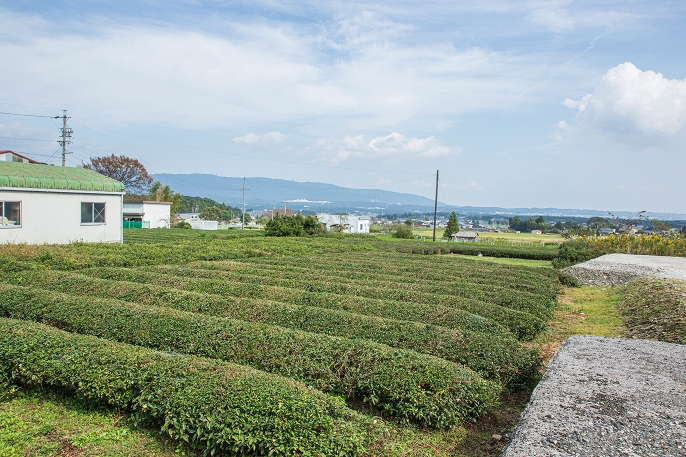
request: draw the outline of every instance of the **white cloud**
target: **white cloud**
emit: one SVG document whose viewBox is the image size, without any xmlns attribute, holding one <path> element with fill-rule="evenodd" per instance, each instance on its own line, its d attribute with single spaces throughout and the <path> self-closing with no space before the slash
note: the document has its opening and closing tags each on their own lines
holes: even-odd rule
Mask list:
<svg viewBox="0 0 686 457">
<path fill-rule="evenodd" d="M 686 132 L 686 80 L 668 79 L 661 74 L 653 71 L 642 71 L 629 61 L 609 70 L 592 93 L 586 95 L 579 100 L 566 99 L 563 103 L 567 107 L 579 110 L 575 120 L 578 126 L 605 130 L 611 133 L 638 134 L 645 136 L 663 136 L 667 137 Z"/>
<path fill-rule="evenodd" d="M 64 107 L 76 118 L 94 118 L 103 123 L 130 125 L 145 123 L 187 128 L 210 129 L 230 125 L 253 130 L 255 122 L 321 122 L 361 131 L 390 130 L 400 123 L 416 120 L 432 125 L 460 114 L 498 107 L 519 101 L 521 92 L 541 82 L 544 65 L 528 59 L 473 46 L 457 48 L 449 38 L 425 41 L 408 25 L 367 13 L 342 15 L 320 27 L 265 21 L 226 21 L 219 32 L 147 25 L 84 23 L 66 30 L 35 16 L 10 15 L 5 22 L 13 24 L 0 34 L 0 59 L 13 63 L 0 71 L 0 97 L 7 103 Z M 332 135 L 321 131 L 315 135 Z"/>
<path fill-rule="evenodd" d="M 475 181 L 473 180 L 472 180 L 464 186 L 465 188 L 469 190 L 473 190 L 480 191 L 484 189 L 484 187 Z"/>
<path fill-rule="evenodd" d="M 599 4 L 597 9 L 588 7 L 588 5 L 580 6 L 574 4 L 573 0 L 536 0 L 523 3 L 519 6 L 529 11 L 525 19 L 535 25 L 546 27 L 555 32 L 562 33 L 575 31 L 577 29 L 587 27 L 593 27 L 605 29 L 612 28 L 627 27 L 640 21 L 641 15 L 628 11 L 623 11 L 619 8 L 626 9 L 626 5 L 617 4 L 613 5 L 605 5 Z"/>
<path fill-rule="evenodd" d="M 271 144 L 283 141 L 287 136 L 277 131 L 269 132 L 262 135 L 259 135 L 252 132 L 240 137 L 234 137 L 233 142 L 240 144 L 246 144 L 251 145 L 258 144 Z"/>
<path fill-rule="evenodd" d="M 362 135 L 355 136 L 345 135 L 343 139 L 319 139 L 309 150 L 319 154 L 320 158 L 336 163 L 352 158 L 359 157 L 381 159 L 388 159 L 400 157 L 409 157 L 432 158 L 461 153 L 461 148 L 442 145 L 434 136 L 422 138 L 413 137 L 409 138 L 397 132 L 393 132 L 386 136 L 381 136 L 368 140 Z"/>
</svg>

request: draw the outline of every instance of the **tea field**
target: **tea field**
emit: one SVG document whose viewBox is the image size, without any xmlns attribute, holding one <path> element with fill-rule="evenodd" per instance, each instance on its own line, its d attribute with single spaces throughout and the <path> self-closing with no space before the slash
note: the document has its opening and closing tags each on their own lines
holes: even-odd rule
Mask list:
<svg viewBox="0 0 686 457">
<path fill-rule="evenodd" d="M 369 237 L 269 238 L 232 232 L 208 234 L 181 230 L 127 230 L 124 245 L 0 246 L 0 387 L 35 399 L 43 388 L 124 415 L 134 429 L 162 431 L 164 446 L 176 442 L 177 452 L 214 455 L 337 456 L 455 455 L 469 437 L 468 430 L 499 410 L 507 399 L 531 387 L 541 374 L 540 350 L 530 342 L 542 334 L 553 315 L 560 286 L 556 270 L 479 261 L 449 254 L 455 244 L 377 241 Z M 7 455 L 25 455 L 21 449 L 8 447 Z M 87 442 L 80 451 L 84 456 L 95 451 Z"/>
</svg>

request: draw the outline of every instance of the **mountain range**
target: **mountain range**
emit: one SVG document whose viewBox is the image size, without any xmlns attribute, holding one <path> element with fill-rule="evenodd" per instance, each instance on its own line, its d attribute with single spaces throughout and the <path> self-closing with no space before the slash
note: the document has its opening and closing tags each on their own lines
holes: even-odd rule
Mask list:
<svg viewBox="0 0 686 457">
<path fill-rule="evenodd" d="M 257 210 L 287 207 L 295 211 L 313 212 L 391 214 L 415 213 L 426 214 L 433 212 L 434 201 L 429 198 L 413 194 L 374 189 L 347 188 L 326 183 L 304 182 L 258 177 L 245 178 L 245 196 L 246 210 Z M 190 196 L 207 197 L 234 207 L 242 207 L 244 178 L 226 177 L 209 174 L 178 174 L 160 173 L 152 175 L 155 179 L 172 188 L 175 192 Z M 459 214 L 479 216 L 484 215 L 508 217 L 513 215 L 528 216 L 540 215 L 554 217 L 588 218 L 596 216 L 608 217 L 608 211 L 581 209 L 539 208 L 517 208 L 462 206 L 449 205 L 439 201 L 438 208 L 440 213 L 455 211 Z M 686 214 L 647 213 L 645 217 L 663 220 L 686 220 Z M 636 212 L 622 211 L 612 211 L 613 215 L 622 218 L 636 217 Z"/>
</svg>

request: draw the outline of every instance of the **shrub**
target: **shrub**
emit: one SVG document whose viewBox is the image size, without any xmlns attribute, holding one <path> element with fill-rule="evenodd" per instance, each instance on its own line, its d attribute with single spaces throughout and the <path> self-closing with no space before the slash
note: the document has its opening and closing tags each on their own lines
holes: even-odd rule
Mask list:
<svg viewBox="0 0 686 457">
<path fill-rule="evenodd" d="M 392 232 L 392 237 L 396 238 L 405 239 L 414 239 L 414 234 L 411 226 L 401 224 L 396 226 L 395 226 Z"/>
<path fill-rule="evenodd" d="M 572 275 L 568 273 L 563 272 L 559 272 L 559 275 L 558 275 L 560 283 L 563 285 L 571 287 L 580 287 L 580 283 L 578 279 Z"/>
<path fill-rule="evenodd" d="M 282 216 L 277 213 L 273 218 L 265 224 L 265 235 L 268 236 L 285 237 L 283 236 L 294 237 L 308 235 L 313 235 L 324 230 L 323 225 L 316 217 L 312 216 L 303 217 L 299 214 L 292 216 Z"/>
<path fill-rule="evenodd" d="M 537 368 L 539 360 L 531 358 L 531 354 L 506 332 L 496 333 L 486 333 L 464 330 L 455 330 L 413 322 L 386 319 L 321 308 L 285 304 L 262 300 L 234 299 L 211 294 L 192 292 L 146 284 L 96 279 L 77 274 L 48 271 L 41 275 L 21 274 L 16 277 L 16 283 L 90 297 L 116 298 L 210 315 L 263 323 L 327 335 L 366 339 L 391 346 L 434 355 L 469 367 L 484 377 L 506 385 L 524 382 L 530 377 L 532 367 Z"/>
<path fill-rule="evenodd" d="M 559 268 L 587 261 L 608 253 L 608 251 L 598 248 L 587 242 L 585 238 L 583 238 L 566 241 L 560 246 L 557 258 L 552 261 L 554 267 Z"/>
<path fill-rule="evenodd" d="M 263 324 L 245 322 L 117 301 L 86 298 L 18 286 L 0 285 L 0 314 L 13 318 L 34 320 L 70 331 L 158 349 L 216 358 L 300 380 L 312 387 L 329 392 L 378 408 L 381 413 L 403 422 L 413 422 L 423 426 L 448 428 L 465 419 L 472 419 L 494 403 L 498 390 L 495 385 L 486 382 L 471 370 L 438 358 L 396 349 L 366 341 L 341 338 L 292 330 Z"/>
<path fill-rule="evenodd" d="M 172 226 L 172 228 L 183 229 L 192 229 L 192 228 L 191 224 L 185 221 L 180 221 L 178 222 Z"/>
<path fill-rule="evenodd" d="M 368 432 L 366 420 L 329 397 L 297 382 L 238 365 L 195 357 L 164 353 L 92 337 L 73 334 L 39 324 L 0 318 L 0 371 L 14 383 L 57 386 L 74 392 L 80 396 L 103 402 L 133 413 L 137 420 L 158 426 L 172 438 L 210 455 L 221 454 L 248 455 L 338 455 L 355 456 L 363 453 Z"/>
</svg>

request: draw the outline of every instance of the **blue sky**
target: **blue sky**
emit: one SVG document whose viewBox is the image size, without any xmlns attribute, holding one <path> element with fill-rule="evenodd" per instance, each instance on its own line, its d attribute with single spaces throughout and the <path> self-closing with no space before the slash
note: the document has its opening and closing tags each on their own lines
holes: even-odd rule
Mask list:
<svg viewBox="0 0 686 457">
<path fill-rule="evenodd" d="M 3 1 L 0 6 L 3 27 L 0 31 L 0 111 L 21 114 L 56 115 L 67 108 L 75 138 L 68 161 L 73 166 L 93 156 L 123 154 L 140 159 L 151 172 L 210 173 L 226 176 L 259 176 L 433 195 L 435 169 L 441 172 L 440 199 L 448 204 L 517 207 L 557 207 L 686 213 L 686 4 L 682 1 L 465 1 L 321 2 L 260 0 L 256 1 L 116 2 Z M 57 164 L 57 124 L 50 119 L 0 115 L 0 146 Z"/>
</svg>

